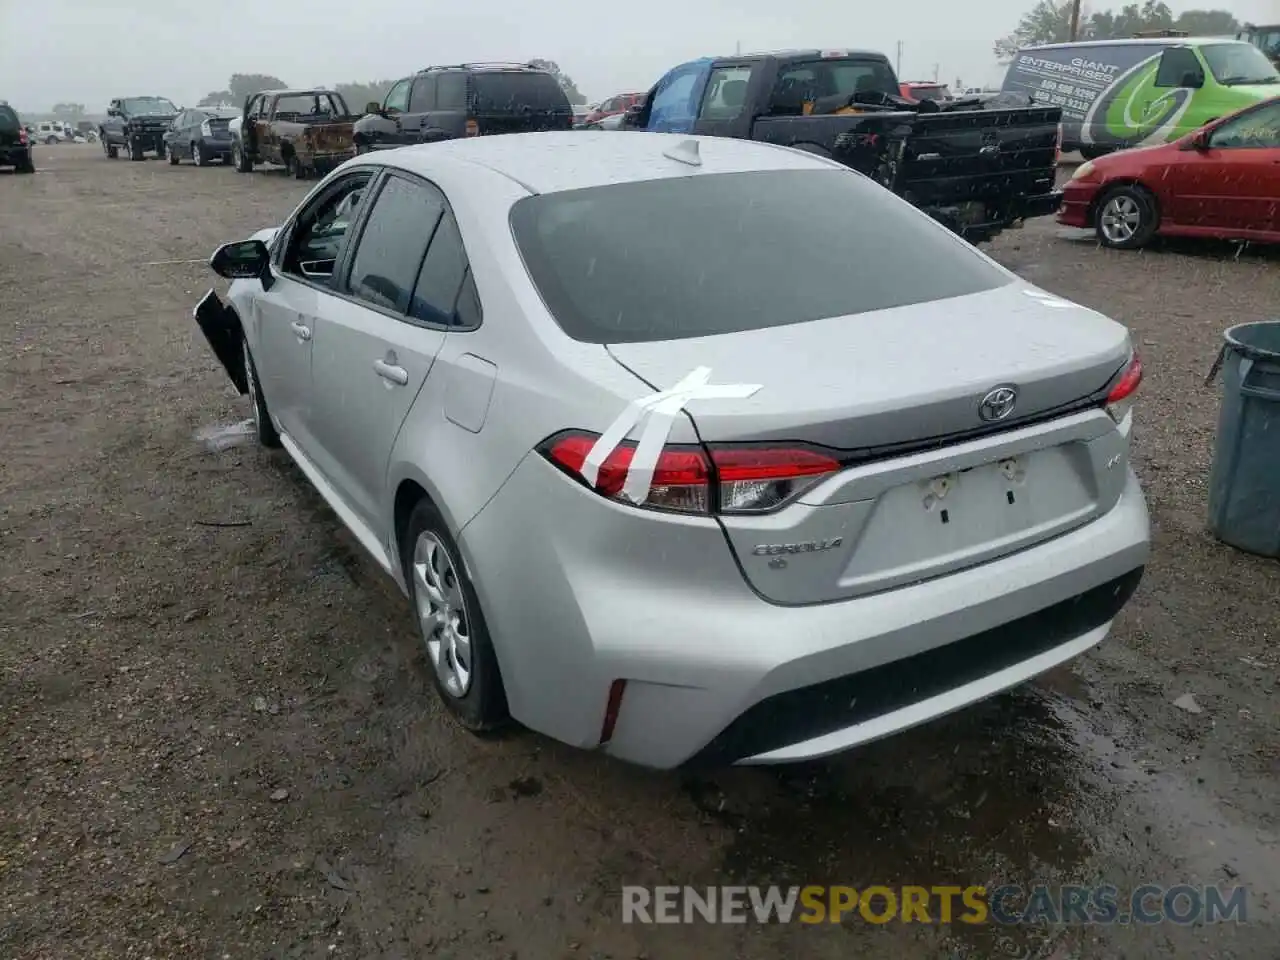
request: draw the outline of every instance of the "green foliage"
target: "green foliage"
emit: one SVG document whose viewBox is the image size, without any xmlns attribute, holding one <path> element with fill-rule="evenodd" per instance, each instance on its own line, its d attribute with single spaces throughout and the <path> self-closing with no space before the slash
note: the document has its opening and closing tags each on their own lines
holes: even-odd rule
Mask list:
<svg viewBox="0 0 1280 960">
<path fill-rule="evenodd" d="M 1192 10 L 1176 16 L 1163 0 L 1145 0 L 1141 4 L 1131 3 L 1118 9 L 1094 13 L 1083 5 L 1080 12 L 1077 39 L 1084 40 L 1120 39 L 1130 37 L 1136 33 L 1169 29 L 1204 36 L 1233 36 L 1240 27 L 1231 12 L 1223 10 Z M 996 41 L 994 51 L 1000 62 L 1008 62 L 1020 47 L 1069 41 L 1072 5 L 1071 0 L 1040 0 L 1022 18 L 1013 33 Z"/>
<path fill-rule="evenodd" d="M 586 103 L 586 97 L 580 92 L 575 83 L 560 67 L 556 62 L 543 59 L 535 59 L 530 61 L 530 66 L 543 70 L 555 76 L 560 84 L 571 104 L 577 105 Z"/>
</svg>

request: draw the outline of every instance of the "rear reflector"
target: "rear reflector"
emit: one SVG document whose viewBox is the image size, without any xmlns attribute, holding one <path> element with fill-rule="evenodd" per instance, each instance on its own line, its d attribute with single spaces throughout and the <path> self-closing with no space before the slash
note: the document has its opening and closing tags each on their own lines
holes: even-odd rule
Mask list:
<svg viewBox="0 0 1280 960">
<path fill-rule="evenodd" d="M 838 459 L 803 445 L 753 445 L 713 447 L 708 452 L 699 445 L 667 445 L 659 454 L 647 498 L 639 506 L 690 514 L 766 512 L 786 504 L 827 476 L 842 469 Z M 569 431 L 551 438 L 537 448 L 543 456 L 582 483 L 582 466 L 599 435 L 581 431 Z M 619 501 L 636 449 L 636 443 L 627 440 L 612 452 L 601 465 L 594 490 L 602 496 Z"/>
<path fill-rule="evenodd" d="M 1123 375 L 1109 393 L 1105 402 L 1107 412 L 1115 422 L 1120 423 L 1131 410 L 1137 391 L 1143 378 L 1143 365 L 1139 354 L 1135 349 L 1128 366 Z"/>
</svg>

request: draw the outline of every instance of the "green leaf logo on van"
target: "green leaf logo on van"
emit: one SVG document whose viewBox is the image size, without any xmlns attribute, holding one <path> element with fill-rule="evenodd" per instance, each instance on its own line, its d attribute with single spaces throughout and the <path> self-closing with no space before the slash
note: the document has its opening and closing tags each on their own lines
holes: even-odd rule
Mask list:
<svg viewBox="0 0 1280 960">
<path fill-rule="evenodd" d="M 1189 88 L 1155 87 L 1155 80 L 1159 64 L 1159 54 L 1136 65 L 1117 78 L 1115 82 L 1100 94 L 1086 116 L 1084 127 L 1092 132 L 1092 142 L 1114 145 L 1133 146 L 1146 143 L 1159 143 L 1172 138 L 1196 91 Z"/>
</svg>

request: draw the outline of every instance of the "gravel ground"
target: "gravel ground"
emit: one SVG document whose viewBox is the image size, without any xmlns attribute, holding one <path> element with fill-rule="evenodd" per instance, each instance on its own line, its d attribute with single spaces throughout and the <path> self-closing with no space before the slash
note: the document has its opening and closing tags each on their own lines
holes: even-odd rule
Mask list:
<svg viewBox="0 0 1280 960">
<path fill-rule="evenodd" d="M 989 252 L 1034 282 L 1130 324 L 1147 362 L 1134 457 L 1152 506 L 1154 557 L 1141 590 L 1100 649 L 1030 687 L 830 762 L 776 770 L 737 770 L 702 778 L 639 771 L 523 733 L 485 742 L 465 735 L 444 718 L 431 692 L 405 600 L 383 580 L 286 457 L 236 443 L 218 451 L 209 433 L 247 416 L 188 317 L 211 274 L 199 261 L 218 243 L 279 221 L 305 190 L 281 174 L 107 160 L 90 145 L 40 149 L 37 177 L 0 176 L 0 450 L 0 955 L 6 958 L 241 957 L 671 958 L 1024 957 L 1277 958 L 1273 919 L 1280 883 L 1277 616 L 1280 564 L 1231 551 L 1204 532 L 1205 491 L 1218 398 L 1201 384 L 1227 324 L 1266 317 L 1280 305 L 1280 257 L 1205 244 L 1119 255 L 1065 237 L 1044 221 L 1000 237 Z M 1248 924 L 1211 927 L 830 925 L 649 927 L 620 923 L 620 884 L 707 883 L 878 883 L 1223 883 L 1248 887 Z M 1192 692 L 1200 713 L 1173 705 Z"/>
</svg>

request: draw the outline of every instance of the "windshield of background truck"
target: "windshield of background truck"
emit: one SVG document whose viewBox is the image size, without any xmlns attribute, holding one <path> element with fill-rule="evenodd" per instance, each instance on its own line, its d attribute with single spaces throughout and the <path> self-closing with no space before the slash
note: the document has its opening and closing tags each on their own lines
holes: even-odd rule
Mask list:
<svg viewBox="0 0 1280 960">
<path fill-rule="evenodd" d="M 308 94 L 282 97 L 276 102 L 274 116 L 278 119 L 286 120 L 308 118 L 328 119 L 345 115 L 345 106 L 333 94 Z"/>
<path fill-rule="evenodd" d="M 1207 44 L 1201 48 L 1204 59 L 1217 82 L 1226 86 L 1280 83 L 1280 73 L 1263 52 L 1251 44 L 1237 43 Z"/>
<path fill-rule="evenodd" d="M 122 101 L 122 107 L 125 113 L 131 116 L 173 116 L 180 112 L 178 107 L 166 99 L 162 98 L 131 98 Z"/>
<path fill-rule="evenodd" d="M 1251 42 L 1267 56 L 1271 58 L 1280 58 L 1280 28 L 1261 30 L 1250 33 Z"/>
<path fill-rule="evenodd" d="M 913 99 L 920 100 L 945 100 L 949 95 L 948 90 L 946 86 L 914 86 L 908 88 L 908 93 Z"/>
<path fill-rule="evenodd" d="M 825 59 L 787 64 L 779 72 L 774 94 L 791 89 L 799 92 L 805 100 L 815 100 L 836 95 L 849 97 L 856 93 L 873 92 L 891 96 L 899 96 L 899 88 L 895 77 L 887 62 L 878 60 L 842 59 Z"/>
</svg>

